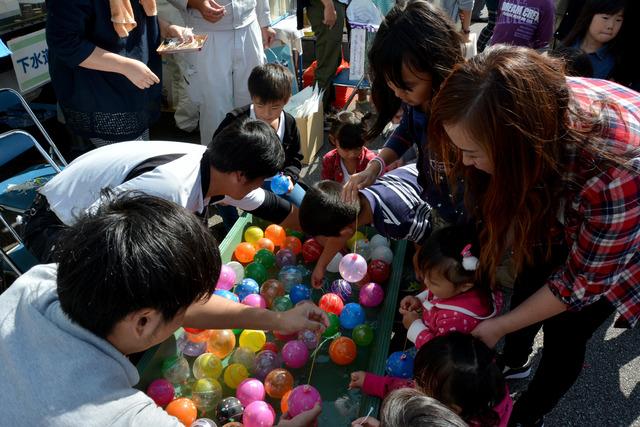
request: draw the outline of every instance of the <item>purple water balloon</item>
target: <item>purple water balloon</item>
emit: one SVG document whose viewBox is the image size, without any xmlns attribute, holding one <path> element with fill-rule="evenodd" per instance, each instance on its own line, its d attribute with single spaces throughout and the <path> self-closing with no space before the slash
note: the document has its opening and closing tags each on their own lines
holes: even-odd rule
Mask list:
<svg viewBox="0 0 640 427">
<path fill-rule="evenodd" d="M 266 378 L 267 374 L 273 370 L 282 366 L 282 359 L 280 355 L 270 350 L 263 350 L 257 354 L 255 359 L 254 376 L 258 379 L 262 381 Z"/>
<path fill-rule="evenodd" d="M 338 295 L 344 302 L 348 301 L 352 294 L 352 288 L 350 283 L 343 279 L 335 279 L 331 284 L 331 292 Z"/>
<path fill-rule="evenodd" d="M 300 368 L 304 366 L 308 360 L 309 356 L 309 352 L 306 345 L 302 341 L 298 340 L 293 340 L 286 343 L 281 350 L 282 358 L 286 366 L 295 369 Z"/>
<path fill-rule="evenodd" d="M 291 265 L 295 265 L 297 260 L 295 254 L 289 249 L 284 248 L 279 250 L 276 254 L 276 263 L 280 268 Z"/>
<path fill-rule="evenodd" d="M 376 283 L 371 282 L 363 286 L 360 290 L 359 297 L 359 301 L 362 306 L 369 307 L 375 307 L 381 304 L 384 299 L 384 290 L 380 285 Z"/>
<path fill-rule="evenodd" d="M 317 404 L 322 404 L 322 399 L 320 394 L 316 388 L 310 385 L 299 385 L 292 390 L 288 398 L 288 412 L 291 417 L 294 417 L 301 413 L 311 409 Z"/>
</svg>

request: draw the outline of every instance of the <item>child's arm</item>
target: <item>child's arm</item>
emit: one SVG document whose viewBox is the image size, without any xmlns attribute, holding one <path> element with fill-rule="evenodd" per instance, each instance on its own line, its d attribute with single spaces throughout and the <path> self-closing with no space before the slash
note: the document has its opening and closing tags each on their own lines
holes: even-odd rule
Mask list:
<svg viewBox="0 0 640 427">
<path fill-rule="evenodd" d="M 322 161 L 321 180 L 335 180 L 334 171 L 334 166 L 333 168 L 334 160 L 335 150 L 332 150 L 324 156 Z"/>
<path fill-rule="evenodd" d="M 331 237 L 327 238 L 321 255 L 317 262 L 311 277 L 311 283 L 314 288 L 321 288 L 325 274 L 326 268 L 333 258 L 345 245 L 349 237 L 339 236 L 341 237 Z"/>
<path fill-rule="evenodd" d="M 391 391 L 402 388 L 412 388 L 415 386 L 414 381 L 390 376 L 381 376 L 362 371 L 356 371 L 351 374 L 351 381 L 349 385 L 349 389 L 357 388 L 361 388 L 362 392 L 368 395 L 378 397 L 382 399 L 386 397 Z"/>
<path fill-rule="evenodd" d="M 436 335 L 424 322 L 421 318 L 414 319 L 415 319 L 409 326 L 407 332 L 407 339 L 414 343 L 418 349 L 423 345 L 435 337 Z"/>
</svg>

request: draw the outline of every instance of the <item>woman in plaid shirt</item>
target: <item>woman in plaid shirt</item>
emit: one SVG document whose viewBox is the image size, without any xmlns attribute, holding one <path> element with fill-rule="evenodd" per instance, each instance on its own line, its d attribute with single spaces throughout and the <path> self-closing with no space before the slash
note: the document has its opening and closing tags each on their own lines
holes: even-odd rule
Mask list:
<svg viewBox="0 0 640 427">
<path fill-rule="evenodd" d="M 457 67 L 443 84 L 433 103 L 429 129 L 430 148 L 449 165 L 452 173 L 465 173 L 465 203 L 485 227 L 481 235 L 481 273 L 493 278 L 503 253 L 510 251 L 518 272 L 509 313 L 481 323 L 473 332 L 491 346 L 507 333 L 503 358 L 507 367 L 528 367 L 528 358 L 536 332 L 544 325 L 544 347 L 541 361 L 535 376 L 514 407 L 511 424 L 542 425 L 542 417 L 552 409 L 577 378 L 583 365 L 586 344 L 594 331 L 616 310 L 620 315 L 617 325 L 634 326 L 640 318 L 640 94 L 608 81 L 565 77 L 560 62 L 524 48 L 497 46 Z"/>
</svg>

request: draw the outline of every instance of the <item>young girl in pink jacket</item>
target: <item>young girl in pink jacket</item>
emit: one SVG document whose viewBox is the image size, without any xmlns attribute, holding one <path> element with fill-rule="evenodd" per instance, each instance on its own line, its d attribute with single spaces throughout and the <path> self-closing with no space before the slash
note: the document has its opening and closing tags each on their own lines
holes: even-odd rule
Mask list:
<svg viewBox="0 0 640 427">
<path fill-rule="evenodd" d="M 493 292 L 489 286 L 476 279 L 479 249 L 470 226 L 452 226 L 435 231 L 418 251 L 417 256 L 418 278 L 422 280 L 426 289 L 416 296 L 408 296 L 402 299 L 399 310 L 403 317 L 403 323 L 407 330 L 407 338 L 419 348 L 434 337 L 444 335 L 454 331 L 469 333 L 483 320 L 493 317 L 499 313 L 502 307 L 502 295 L 498 292 Z"/>
</svg>

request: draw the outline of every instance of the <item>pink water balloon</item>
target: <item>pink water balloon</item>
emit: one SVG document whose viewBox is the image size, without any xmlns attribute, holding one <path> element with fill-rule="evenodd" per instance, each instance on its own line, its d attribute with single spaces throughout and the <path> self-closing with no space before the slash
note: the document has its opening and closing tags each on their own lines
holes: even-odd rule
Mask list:
<svg viewBox="0 0 640 427">
<path fill-rule="evenodd" d="M 384 299 L 384 290 L 380 285 L 376 283 L 371 282 L 363 286 L 360 290 L 359 297 L 359 301 L 362 306 L 369 307 L 375 307 L 381 304 Z"/>
<path fill-rule="evenodd" d="M 241 382 L 238 386 L 236 392 L 236 396 L 245 407 L 246 407 L 251 403 L 255 401 L 260 401 L 264 400 L 265 396 L 265 389 L 263 384 L 260 380 L 253 378 L 248 378 Z"/>
<path fill-rule="evenodd" d="M 258 294 L 249 294 L 242 300 L 242 304 L 243 304 L 258 308 L 266 308 L 267 306 L 266 301 L 264 297 Z"/>
<path fill-rule="evenodd" d="M 271 405 L 263 401 L 254 401 L 245 408 L 242 420 L 244 427 L 272 427 L 274 424 L 276 415 Z"/>
<path fill-rule="evenodd" d="M 301 413 L 311 409 L 317 404 L 321 405 L 322 399 L 320 394 L 317 389 L 310 385 L 301 385 L 294 388 L 288 396 L 288 412 L 291 417 L 294 417 Z"/>
<path fill-rule="evenodd" d="M 339 267 L 339 271 L 342 277 L 348 282 L 355 283 L 363 279 L 367 272 L 367 261 L 360 255 L 355 253 L 351 253 L 344 256 L 340 262 Z"/>
<path fill-rule="evenodd" d="M 302 341 L 298 340 L 293 340 L 286 343 L 283 347 L 281 353 L 282 358 L 286 366 L 294 369 L 303 367 L 308 360 L 309 356 L 309 352 L 307 347 Z"/>
<path fill-rule="evenodd" d="M 227 265 L 223 264 L 221 267 L 220 275 L 216 284 L 216 289 L 228 290 L 232 289 L 235 283 L 236 279 L 236 273 L 232 268 Z"/>
</svg>

